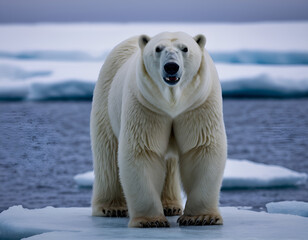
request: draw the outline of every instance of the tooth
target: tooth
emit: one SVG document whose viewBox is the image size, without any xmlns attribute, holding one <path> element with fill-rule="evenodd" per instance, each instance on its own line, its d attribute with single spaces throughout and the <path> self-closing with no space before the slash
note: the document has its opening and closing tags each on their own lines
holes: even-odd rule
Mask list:
<svg viewBox="0 0 308 240">
<path fill-rule="evenodd" d="M 166 79 L 168 82 L 170 80 L 168 76 Z"/>
</svg>

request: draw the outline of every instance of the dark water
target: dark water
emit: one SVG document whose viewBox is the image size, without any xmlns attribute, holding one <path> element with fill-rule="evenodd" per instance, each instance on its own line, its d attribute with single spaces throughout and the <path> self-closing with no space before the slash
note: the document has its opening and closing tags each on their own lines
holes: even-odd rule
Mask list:
<svg viewBox="0 0 308 240">
<path fill-rule="evenodd" d="M 78 188 L 73 180 L 73 176 L 92 169 L 89 130 L 89 118 L 91 106 L 91 102 L 0 102 L 0 212 L 13 205 L 20 204 L 28 208 L 37 208 L 51 205 L 56 207 L 89 206 L 91 197 L 91 189 Z M 262 163 L 280 165 L 298 171 L 308 173 L 308 99 L 283 100 L 259 99 L 255 100 L 249 99 L 239 100 L 225 99 L 224 105 L 225 122 L 228 136 L 229 158 L 247 159 Z M 226 206 L 252 206 L 256 209 L 264 208 L 265 203 L 273 201 L 290 200 L 308 201 L 308 184 L 295 188 L 236 190 L 224 190 L 221 195 L 221 205 Z"/>
</svg>

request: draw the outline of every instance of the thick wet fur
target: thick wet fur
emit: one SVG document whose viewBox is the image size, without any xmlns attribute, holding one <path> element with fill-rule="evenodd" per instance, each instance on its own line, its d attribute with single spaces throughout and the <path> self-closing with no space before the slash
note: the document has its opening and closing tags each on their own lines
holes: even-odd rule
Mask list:
<svg viewBox="0 0 308 240">
<path fill-rule="evenodd" d="M 131 38 L 117 45 L 108 56 L 101 70 L 94 93 L 91 116 L 91 138 L 95 176 L 92 201 L 92 212 L 93 216 L 116 217 L 130 217 L 129 227 L 170 227 L 165 216 L 181 215 L 178 221 L 180 225 L 211 225 L 224 223 L 218 209 L 219 195 L 226 158 L 227 146 L 222 110 L 221 88 L 214 64 L 204 47 L 206 42 L 204 35 L 198 35 L 194 38 L 184 33 L 162 33 L 151 38 L 144 35 Z M 187 195 L 187 201 L 183 211 L 181 199 L 181 183 Z"/>
</svg>

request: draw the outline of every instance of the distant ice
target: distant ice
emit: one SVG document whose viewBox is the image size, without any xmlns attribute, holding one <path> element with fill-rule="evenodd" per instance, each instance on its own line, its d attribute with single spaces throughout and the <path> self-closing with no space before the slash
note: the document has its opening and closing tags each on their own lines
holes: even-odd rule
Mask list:
<svg viewBox="0 0 308 240">
<path fill-rule="evenodd" d="M 303 173 L 299 173 L 283 167 L 279 166 L 270 165 L 255 163 L 251 161 L 245 160 L 240 160 L 228 159 L 225 170 L 222 187 L 223 189 L 238 188 L 260 188 L 283 187 L 290 187 L 299 185 L 305 183 L 307 179 L 307 174 Z M 93 171 L 89 171 L 84 173 L 76 175 L 74 179 L 78 186 L 83 187 L 92 187 L 94 176 Z"/>
<path fill-rule="evenodd" d="M 299 97 L 308 96 L 308 66 L 298 66 L 256 65 L 245 65 L 223 64 L 216 64 L 218 73 L 221 81 L 223 96 L 236 96 L 259 97 Z"/>
<path fill-rule="evenodd" d="M 96 80 L 103 62 L 70 62 L 36 61 L 6 60 L 0 60 L 0 99 L 42 100 L 59 99 L 69 99 L 84 98 L 91 99 Z M 220 64 L 216 64 L 220 79 L 224 96 L 250 96 L 289 97 L 294 97 L 308 96 L 308 66 L 273 66 Z"/>
<path fill-rule="evenodd" d="M 40 100 L 63 99 L 91 99 L 96 80 L 102 63 L 98 62 L 65 62 L 43 61 L 32 61 L 0 60 L 0 99 Z"/>
<path fill-rule="evenodd" d="M 0 25 L 1 42 L 0 49 L 0 99 L 39 100 L 66 99 L 91 99 L 94 86 L 101 66 L 107 55 L 116 44 L 133 35 L 146 34 L 152 36 L 162 31 L 183 31 L 193 35 L 200 33 L 206 34 L 207 40 L 206 48 L 210 52 L 216 63 L 221 81 L 224 96 L 269 97 L 308 97 L 308 36 L 307 32 L 308 22 L 278 23 L 220 24 L 207 24 L 201 23 L 187 24 L 166 24 L 160 23 L 142 24 L 138 23 L 122 24 L 68 24 Z"/>
<path fill-rule="evenodd" d="M 9 59 L 30 60 L 39 61 L 37 60 L 44 61 L 78 61 L 76 62 L 83 61 L 81 62 L 90 61 L 101 61 L 105 59 L 108 52 L 109 51 L 106 51 L 97 56 L 93 55 L 89 53 L 76 50 L 77 51 L 71 50 L 72 51 L 62 50 L 23 50 L 25 51 L 15 52 L 10 52 L 0 51 L 0 58 Z"/>
<path fill-rule="evenodd" d="M 91 99 L 94 86 L 101 66 L 107 55 L 116 44 L 131 36 L 145 33 L 152 36 L 162 31 L 184 31 L 192 35 L 202 33 L 206 35 L 207 41 L 206 47 L 216 61 L 224 96 L 269 97 L 308 97 L 308 36 L 307 32 L 308 22 L 279 23 L 219 24 L 207 24 L 201 23 L 187 24 L 142 24 L 138 23 L 122 24 L 68 24 L 0 25 L 1 42 L 0 49 L 0 99 L 39 100 L 66 99 Z M 273 65 L 271 64 L 291 64 L 289 65 Z"/>
<path fill-rule="evenodd" d="M 227 239 L 263 239 L 307 239 L 307 234 L 308 218 L 304 218 L 296 216 L 271 214 L 263 212 L 257 212 L 245 210 L 240 210 L 235 207 L 222 207 L 221 212 L 224 219 L 224 226 L 203 226 L 179 227 L 176 222 L 177 217 L 167 217 L 172 227 L 163 229 L 135 229 L 127 228 L 128 218 L 113 218 L 91 217 L 91 208 L 58 208 L 48 207 L 41 209 L 26 210 L 21 206 L 14 206 L 5 211 L 0 214 L 0 239 L 18 239 L 22 238 L 33 239 L 55 240 L 62 239 L 131 239 Z"/>
<path fill-rule="evenodd" d="M 306 217 L 308 217 L 308 202 L 294 201 L 284 201 L 280 202 L 273 202 L 266 204 L 267 211 L 270 213 L 275 213 L 288 214 L 301 216 Z"/>
</svg>

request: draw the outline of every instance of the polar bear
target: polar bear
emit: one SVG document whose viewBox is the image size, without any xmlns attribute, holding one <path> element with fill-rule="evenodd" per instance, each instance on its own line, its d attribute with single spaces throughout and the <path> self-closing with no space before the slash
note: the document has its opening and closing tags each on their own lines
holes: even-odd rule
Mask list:
<svg viewBox="0 0 308 240">
<path fill-rule="evenodd" d="M 218 206 L 220 189 L 226 160 L 227 148 L 225 129 L 223 120 L 221 88 L 217 73 L 212 59 L 204 48 L 207 39 L 201 34 L 193 38 L 186 33 L 178 32 L 174 33 L 164 32 L 151 38 L 145 35 L 130 38 L 114 48 L 107 58 L 101 70 L 94 92 L 91 115 L 91 138 L 95 177 L 92 200 L 92 216 L 121 217 L 130 216 L 129 227 L 170 227 L 169 223 L 165 216 L 181 215 L 178 220 L 179 225 L 210 225 L 223 223 Z M 184 212 L 182 207 L 180 182 L 187 196 Z"/>
</svg>

